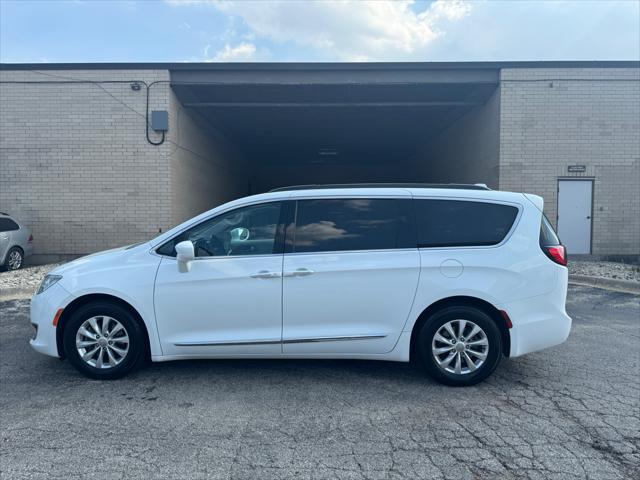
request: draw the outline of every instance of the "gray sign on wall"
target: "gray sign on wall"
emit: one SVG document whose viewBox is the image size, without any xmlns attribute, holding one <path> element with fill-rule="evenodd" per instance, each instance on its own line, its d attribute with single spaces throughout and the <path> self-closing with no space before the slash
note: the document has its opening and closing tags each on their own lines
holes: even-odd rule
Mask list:
<svg viewBox="0 0 640 480">
<path fill-rule="evenodd" d="M 586 166 L 584 165 L 569 165 L 568 168 L 568 172 L 571 173 L 582 173 L 586 172 Z"/>
</svg>

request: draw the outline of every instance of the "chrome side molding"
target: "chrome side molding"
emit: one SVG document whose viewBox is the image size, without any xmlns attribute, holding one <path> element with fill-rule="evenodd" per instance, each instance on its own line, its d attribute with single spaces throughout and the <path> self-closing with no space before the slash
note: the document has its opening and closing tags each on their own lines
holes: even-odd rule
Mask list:
<svg viewBox="0 0 640 480">
<path fill-rule="evenodd" d="M 343 341 L 360 340 L 379 339 L 384 338 L 388 335 L 360 335 L 358 336 L 347 336 L 325 337 L 310 338 L 298 339 L 285 339 L 281 342 L 284 344 L 311 343 L 324 342 Z"/>
<path fill-rule="evenodd" d="M 236 341 L 214 342 L 209 341 L 197 342 L 182 342 L 174 343 L 175 346 L 237 346 L 260 345 L 287 344 L 313 343 L 324 342 L 362 340 L 381 339 L 387 337 L 387 335 L 379 334 L 375 334 L 373 335 L 341 336 L 329 337 L 304 338 L 277 340 L 242 341 Z"/>
<path fill-rule="evenodd" d="M 204 346 L 234 346 L 257 345 L 270 345 L 283 343 L 279 340 L 262 340 L 260 341 L 236 341 L 214 342 L 209 341 L 193 342 L 182 342 L 174 343 L 175 346 L 191 347 Z"/>
</svg>

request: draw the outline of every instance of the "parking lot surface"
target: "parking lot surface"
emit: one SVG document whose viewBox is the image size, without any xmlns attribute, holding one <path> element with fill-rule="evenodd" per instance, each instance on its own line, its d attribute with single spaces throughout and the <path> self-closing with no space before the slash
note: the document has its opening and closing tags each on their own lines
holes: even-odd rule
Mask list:
<svg viewBox="0 0 640 480">
<path fill-rule="evenodd" d="M 488 478 L 631 479 L 640 476 L 640 296 L 572 285 L 567 308 L 575 323 L 568 342 L 552 349 L 503 362 L 493 376 L 481 385 L 465 389 L 440 386 L 409 365 L 358 361 L 196 361 L 154 364 L 122 380 L 109 382 L 91 381 L 79 375 L 68 363 L 36 354 L 29 347 L 28 300 L 0 302 L 0 477 L 4 479 L 33 478 L 84 478 L 107 479 L 134 478 L 307 479 L 341 478 L 364 479 L 401 478 L 465 479 Z"/>
</svg>

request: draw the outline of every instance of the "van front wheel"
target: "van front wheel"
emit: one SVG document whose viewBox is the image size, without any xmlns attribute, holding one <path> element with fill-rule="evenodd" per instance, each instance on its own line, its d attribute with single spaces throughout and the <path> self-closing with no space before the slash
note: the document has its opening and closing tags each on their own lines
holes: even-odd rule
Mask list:
<svg viewBox="0 0 640 480">
<path fill-rule="evenodd" d="M 118 305 L 107 302 L 97 302 L 80 307 L 71 317 L 65 327 L 63 335 L 64 350 L 69 361 L 83 374 L 93 379 L 114 379 L 122 377 L 137 367 L 144 358 L 145 347 L 142 328 L 130 312 Z"/>
<path fill-rule="evenodd" d="M 500 331 L 493 320 L 485 313 L 475 308 L 463 306 L 459 307 L 449 307 L 437 312 L 426 321 L 419 332 L 418 343 L 420 358 L 428 373 L 437 381 L 451 386 L 467 386 L 477 384 L 486 378 L 495 370 L 502 356 L 502 348 Z"/>
</svg>

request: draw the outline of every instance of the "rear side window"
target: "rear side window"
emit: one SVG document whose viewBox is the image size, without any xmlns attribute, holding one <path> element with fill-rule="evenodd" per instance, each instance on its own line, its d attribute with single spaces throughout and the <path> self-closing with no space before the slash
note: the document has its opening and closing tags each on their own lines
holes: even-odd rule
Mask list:
<svg viewBox="0 0 640 480">
<path fill-rule="evenodd" d="M 519 210 L 513 206 L 483 202 L 455 200 L 446 200 L 426 199 L 414 201 L 415 208 L 419 247 L 489 246 L 499 244 L 510 230 Z"/>
<path fill-rule="evenodd" d="M 0 232 L 14 231 L 19 230 L 19 226 L 16 222 L 9 218 L 0 218 Z"/>
<path fill-rule="evenodd" d="M 359 198 L 355 199 L 322 199 L 297 201 L 296 227 L 293 236 L 293 252 L 318 252 L 410 248 L 415 248 L 416 244 L 415 230 L 411 218 L 411 201 L 398 199 L 374 199 Z"/>
<path fill-rule="evenodd" d="M 549 221 L 543 213 L 540 232 L 540 247 L 546 247 L 562 245 Z"/>
</svg>

